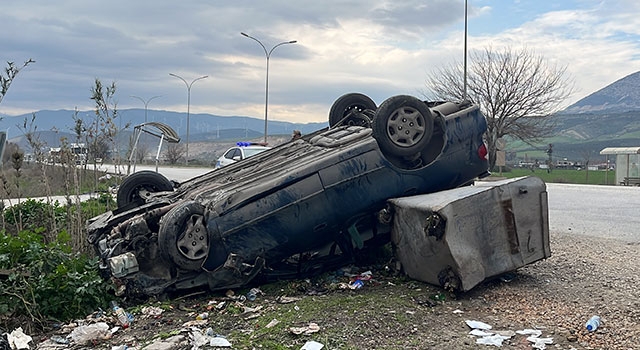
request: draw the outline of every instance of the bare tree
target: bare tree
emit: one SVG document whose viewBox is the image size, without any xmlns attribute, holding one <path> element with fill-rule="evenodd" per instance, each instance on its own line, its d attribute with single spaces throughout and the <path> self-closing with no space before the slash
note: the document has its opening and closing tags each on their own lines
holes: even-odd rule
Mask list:
<svg viewBox="0 0 640 350">
<path fill-rule="evenodd" d="M 1 103 L 9 88 L 11 84 L 21 69 L 32 63 L 36 62 L 30 58 L 29 60 L 25 61 L 21 67 L 17 67 L 14 62 L 7 62 L 7 68 L 5 68 L 5 74 L 0 74 L 0 103 Z"/>
<path fill-rule="evenodd" d="M 470 53 L 467 77 L 467 87 L 468 91 L 464 92 L 464 78 L 463 65 L 459 62 L 439 68 L 426 79 L 427 90 L 425 95 L 429 98 L 452 100 L 460 100 L 465 98 L 479 105 L 488 122 L 486 139 L 488 145 L 491 168 L 495 165 L 496 139 L 507 136 L 531 144 L 550 134 L 554 127 L 553 114 L 558 111 L 560 105 L 573 91 L 573 84 L 564 67 L 549 64 L 543 57 L 525 49 L 519 51 L 508 48 L 498 52 L 489 47 L 484 50 Z"/>
<path fill-rule="evenodd" d="M 91 125 L 85 125 L 85 130 L 90 141 L 88 147 L 90 158 L 93 162 L 94 166 L 94 185 L 97 189 L 98 180 L 97 163 L 98 158 L 106 159 L 110 148 L 117 152 L 114 158 L 114 166 L 116 171 L 120 171 L 120 156 L 116 138 L 119 130 L 115 123 L 115 119 L 118 117 L 117 104 L 115 100 L 116 86 L 114 81 L 105 87 L 100 80 L 96 77 L 95 84 L 91 89 L 91 98 L 95 103 L 95 118 Z"/>
<path fill-rule="evenodd" d="M 165 153 L 165 156 L 168 162 L 173 165 L 176 164 L 179 160 L 183 158 L 185 153 L 185 149 L 182 144 L 176 143 L 168 143 L 167 146 Z"/>
</svg>

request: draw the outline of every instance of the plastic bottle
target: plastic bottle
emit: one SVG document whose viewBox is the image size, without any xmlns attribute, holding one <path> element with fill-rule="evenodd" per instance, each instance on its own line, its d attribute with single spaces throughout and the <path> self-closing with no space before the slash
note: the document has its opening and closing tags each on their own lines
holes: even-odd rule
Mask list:
<svg viewBox="0 0 640 350">
<path fill-rule="evenodd" d="M 129 318 L 125 310 L 118 306 L 116 302 L 115 301 L 111 301 L 110 305 L 118 320 L 121 325 L 125 329 L 129 327 L 130 323 Z"/>
<path fill-rule="evenodd" d="M 601 321 L 599 316 L 592 316 L 586 323 L 585 325 L 587 330 L 590 332 L 595 331 L 599 326 Z"/>
</svg>

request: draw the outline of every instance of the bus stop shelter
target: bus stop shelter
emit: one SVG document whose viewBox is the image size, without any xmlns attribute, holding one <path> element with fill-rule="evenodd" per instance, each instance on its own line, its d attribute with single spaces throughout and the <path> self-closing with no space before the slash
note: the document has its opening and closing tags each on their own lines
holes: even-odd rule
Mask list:
<svg viewBox="0 0 640 350">
<path fill-rule="evenodd" d="M 607 165 L 609 160 L 609 156 L 615 156 L 615 160 L 616 164 L 615 168 L 616 184 L 625 185 L 635 185 L 640 186 L 640 147 L 608 147 L 600 151 L 600 155 L 607 155 Z"/>
</svg>

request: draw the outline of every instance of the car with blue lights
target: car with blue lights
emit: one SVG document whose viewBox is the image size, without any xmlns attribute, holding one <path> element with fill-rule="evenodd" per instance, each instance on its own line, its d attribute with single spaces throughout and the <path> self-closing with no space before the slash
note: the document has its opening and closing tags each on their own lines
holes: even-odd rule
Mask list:
<svg viewBox="0 0 640 350">
<path fill-rule="evenodd" d="M 361 251 L 391 241 L 387 210 L 389 199 L 441 191 L 471 184 L 477 179 L 489 175 L 486 145 L 483 138 L 488 123 L 477 106 L 468 101 L 452 102 L 430 102 L 406 95 L 393 96 L 378 106 L 366 95 L 351 92 L 336 99 L 329 113 L 329 126 L 202 175 L 173 186 L 161 174 L 132 175 L 123 182 L 127 190 L 118 193 L 118 208 L 91 219 L 88 224 L 88 242 L 94 246 L 99 257 L 101 272 L 115 283 L 119 293 L 152 295 L 201 287 L 217 290 L 242 287 L 257 281 L 304 276 L 353 262 Z"/>
<path fill-rule="evenodd" d="M 237 142 L 235 146 L 230 148 L 221 156 L 217 159 L 215 167 L 217 169 L 226 166 L 255 155 L 267 150 L 272 147 L 268 147 L 266 143 L 246 142 Z"/>
</svg>

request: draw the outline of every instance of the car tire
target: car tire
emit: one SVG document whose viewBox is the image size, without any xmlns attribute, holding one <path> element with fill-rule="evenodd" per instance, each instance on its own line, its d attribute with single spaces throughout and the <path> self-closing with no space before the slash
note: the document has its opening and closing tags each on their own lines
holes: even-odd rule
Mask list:
<svg viewBox="0 0 640 350">
<path fill-rule="evenodd" d="M 172 182 L 162 175 L 153 171 L 141 171 L 132 174 L 126 177 L 118 189 L 117 194 L 117 200 L 116 200 L 118 208 L 124 207 L 134 202 L 143 203 L 143 196 L 141 195 L 141 191 L 152 192 L 173 191 L 173 186 Z"/>
<path fill-rule="evenodd" d="M 376 139 L 382 151 L 386 154 L 392 156 L 406 157 L 418 154 L 426 147 L 430 140 L 433 132 L 434 124 L 434 118 L 430 110 L 424 102 L 412 96 L 402 95 L 398 95 L 385 100 L 376 111 L 373 122 L 373 135 Z"/>
<path fill-rule="evenodd" d="M 209 246 L 209 241 L 208 232 L 205 225 L 204 212 L 204 206 L 198 202 L 192 201 L 186 201 L 179 204 L 164 215 L 161 221 L 158 233 L 158 244 L 160 251 L 164 258 L 172 262 L 182 269 L 190 271 L 199 270 L 201 266 L 208 254 Z"/>
<path fill-rule="evenodd" d="M 341 125 L 354 125 L 370 127 L 370 120 L 364 113 L 358 113 L 367 110 L 375 111 L 377 107 L 374 101 L 366 95 L 358 93 L 348 93 L 338 98 L 333 104 L 330 110 L 329 117 L 329 124 L 330 128 Z"/>
</svg>

